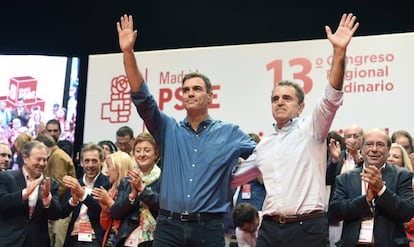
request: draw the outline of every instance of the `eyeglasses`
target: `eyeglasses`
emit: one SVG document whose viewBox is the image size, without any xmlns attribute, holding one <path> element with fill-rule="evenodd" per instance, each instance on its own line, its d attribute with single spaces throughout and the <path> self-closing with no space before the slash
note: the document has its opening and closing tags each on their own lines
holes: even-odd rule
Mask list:
<svg viewBox="0 0 414 247">
<path fill-rule="evenodd" d="M 380 149 L 384 149 L 387 145 L 386 143 L 382 142 L 365 142 L 364 145 L 367 148 L 371 148 L 376 147 Z"/>
</svg>

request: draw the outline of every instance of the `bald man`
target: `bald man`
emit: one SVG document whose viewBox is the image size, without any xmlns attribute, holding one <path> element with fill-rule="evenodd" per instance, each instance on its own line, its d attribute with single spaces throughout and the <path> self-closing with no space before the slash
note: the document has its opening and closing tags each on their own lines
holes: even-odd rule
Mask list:
<svg viewBox="0 0 414 247">
<path fill-rule="evenodd" d="M 9 167 L 10 162 L 12 154 L 11 151 L 10 147 L 6 144 L 2 143 L 0 143 L 0 170 L 1 172 L 7 170 Z"/>
</svg>

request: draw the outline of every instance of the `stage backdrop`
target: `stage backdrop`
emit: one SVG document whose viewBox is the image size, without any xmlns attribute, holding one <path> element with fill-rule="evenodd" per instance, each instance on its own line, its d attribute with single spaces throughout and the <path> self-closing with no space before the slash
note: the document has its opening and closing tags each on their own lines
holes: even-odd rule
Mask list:
<svg viewBox="0 0 414 247">
<path fill-rule="evenodd" d="M 253 132 L 263 136 L 272 133 L 274 121 L 271 112 L 270 96 L 273 84 L 283 79 L 292 80 L 302 84 L 306 93 L 304 115 L 308 115 L 315 103 L 320 98 L 327 81 L 332 59 L 332 48 L 328 39 L 316 40 L 199 48 L 166 50 L 136 53 L 138 63 L 154 96 L 157 100 L 161 109 L 181 121 L 185 117 L 180 90 L 182 76 L 191 71 L 197 71 L 205 74 L 211 79 L 214 89 L 214 99 L 208 111 L 213 118 L 238 124 L 246 132 Z M 414 33 L 354 37 L 348 49 L 346 64 L 346 73 L 344 86 L 345 96 L 344 103 L 337 113 L 332 129 L 341 131 L 346 126 L 355 123 L 366 129 L 375 127 L 386 128 L 390 133 L 399 129 L 405 129 L 414 135 L 414 119 L 412 112 L 414 92 L 413 72 L 414 42 Z M 89 56 L 89 64 L 84 133 L 84 141 L 99 141 L 105 139 L 115 140 L 115 131 L 121 126 L 129 124 L 137 134 L 145 128 L 130 100 L 129 91 L 123 67 L 122 54 L 118 54 L 95 55 Z"/>
</svg>

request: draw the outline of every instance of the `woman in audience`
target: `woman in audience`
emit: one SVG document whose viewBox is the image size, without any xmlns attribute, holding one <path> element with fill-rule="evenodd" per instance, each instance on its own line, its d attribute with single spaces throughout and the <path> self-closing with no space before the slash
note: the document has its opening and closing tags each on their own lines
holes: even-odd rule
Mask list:
<svg viewBox="0 0 414 247">
<path fill-rule="evenodd" d="M 401 145 L 396 143 L 392 143 L 387 160 L 387 164 L 388 163 L 401 167 L 405 168 L 413 173 L 413 169 L 411 161 L 408 154 L 407 153 L 405 148 Z M 407 237 L 410 239 L 414 241 L 414 219 L 413 217 L 410 221 L 404 224 L 405 229 Z M 410 242 L 410 247 L 414 247 L 414 242 Z M 414 177 L 413 180 L 414 182 Z"/>
<path fill-rule="evenodd" d="M 388 163 L 401 167 L 403 167 L 412 172 L 413 172 L 413 169 L 411 161 L 404 147 L 399 144 L 395 143 L 391 143 L 391 147 L 388 155 L 387 162 Z"/>
<path fill-rule="evenodd" d="M 135 160 L 139 169 L 131 169 L 128 173 L 128 177 L 122 179 L 118 188 L 118 192 L 114 202 L 109 209 L 112 219 L 121 221 L 116 235 L 113 236 L 114 246 L 123 246 L 127 243 L 131 246 L 152 246 L 153 234 L 159 207 L 158 204 L 159 178 L 161 170 L 157 165 L 159 158 L 158 147 L 153 137 L 148 132 L 143 132 L 137 136 L 134 143 L 134 147 L 133 151 Z"/>
<path fill-rule="evenodd" d="M 100 222 L 103 229 L 105 229 L 105 233 L 103 241 L 103 246 L 114 246 L 110 244 L 115 243 L 119 228 L 120 224 L 120 220 L 114 220 L 111 218 L 110 211 L 118 192 L 118 187 L 121 181 L 121 179 L 127 176 L 128 171 L 132 169 L 132 161 L 129 155 L 121 151 L 118 151 L 111 154 L 106 157 L 106 161 L 108 168 L 108 174 L 109 180 L 111 184 L 111 188 L 107 191 L 103 188 L 95 188 L 93 191 L 94 198 L 98 200 L 101 207 L 102 208 L 100 218 Z"/>
<path fill-rule="evenodd" d="M 112 141 L 108 140 L 103 140 L 99 142 L 98 141 L 98 145 L 102 147 L 104 149 L 105 155 L 106 160 L 109 156 L 111 154 L 117 151 L 117 147 L 116 146 Z M 102 171 L 101 171 L 104 175 L 108 176 L 108 166 L 106 161 L 102 167 Z"/>
</svg>

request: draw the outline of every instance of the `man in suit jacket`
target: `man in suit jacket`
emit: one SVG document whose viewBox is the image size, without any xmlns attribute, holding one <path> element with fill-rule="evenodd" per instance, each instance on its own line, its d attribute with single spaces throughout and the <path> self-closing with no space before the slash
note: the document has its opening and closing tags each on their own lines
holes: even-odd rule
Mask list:
<svg viewBox="0 0 414 247">
<path fill-rule="evenodd" d="M 47 165 L 47 149 L 45 145 L 37 141 L 32 141 L 23 145 L 22 152 L 24 164 L 21 170 L 10 170 L 0 173 L 0 246 L 29 247 L 41 247 L 50 246 L 50 241 L 48 233 L 48 220 L 55 220 L 59 218 L 61 209 L 58 196 L 58 183 L 53 178 L 45 177 L 43 173 Z"/>
<path fill-rule="evenodd" d="M 336 180 L 336 187 L 329 208 L 332 217 L 337 220 L 344 220 L 341 240 L 337 242 L 337 246 L 375 246 L 379 247 L 408 246 L 408 240 L 405 234 L 403 223 L 409 221 L 414 215 L 414 208 L 412 186 L 412 174 L 407 170 L 386 163 L 386 161 L 391 144 L 391 140 L 385 131 L 380 129 L 373 129 L 366 132 L 362 140 L 362 153 L 364 161 L 363 166 L 338 176 Z"/>
<path fill-rule="evenodd" d="M 101 168 L 105 158 L 104 150 L 98 144 L 92 143 L 86 145 L 81 152 L 81 165 L 85 174 L 79 180 L 71 176 L 63 176 L 63 182 L 70 190 L 70 194 L 62 205 L 62 213 L 61 218 L 66 218 L 72 211 L 72 215 L 67 232 L 64 247 L 77 247 L 86 246 L 101 247 L 103 238 L 104 231 L 100 225 L 100 216 L 101 208 L 98 201 L 94 199 L 91 193 L 93 188 L 104 188 L 108 190 L 110 186 L 108 178 L 101 173 Z"/>
<path fill-rule="evenodd" d="M 343 142 L 345 149 L 341 150 L 341 142 L 332 138 L 328 140 L 328 144 L 329 152 L 327 169 L 326 174 L 326 185 L 331 185 L 330 191 L 329 202 L 331 201 L 335 187 L 335 182 L 336 176 L 362 165 L 363 159 L 360 152 L 363 133 L 363 130 L 359 125 L 353 124 L 344 129 Z M 329 241 L 330 247 L 335 247 L 335 243 L 340 239 L 342 231 L 342 221 L 333 220 L 329 211 L 327 212 L 329 227 Z"/>
</svg>

